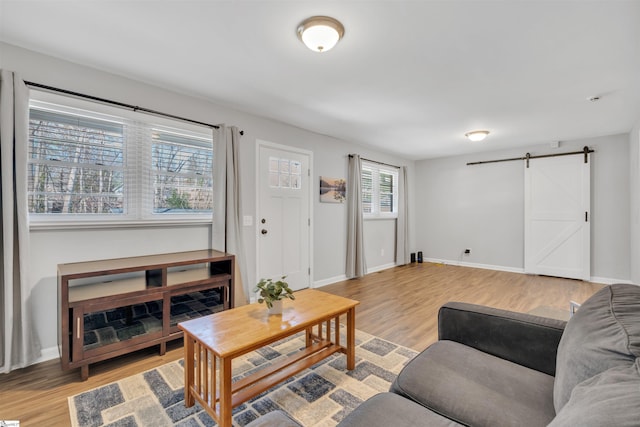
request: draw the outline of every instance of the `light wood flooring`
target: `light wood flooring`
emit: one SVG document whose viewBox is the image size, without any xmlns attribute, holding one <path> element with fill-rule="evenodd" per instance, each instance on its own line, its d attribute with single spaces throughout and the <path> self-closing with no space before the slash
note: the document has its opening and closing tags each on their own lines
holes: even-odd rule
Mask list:
<svg viewBox="0 0 640 427">
<path fill-rule="evenodd" d="M 394 268 L 370 274 L 363 278 L 346 281 L 322 287 L 321 290 L 361 301 L 356 311 L 356 327 L 366 332 L 417 350 L 422 350 L 437 339 L 437 310 L 446 301 L 462 301 L 522 312 L 528 312 L 541 307 L 568 310 L 570 299 L 581 303 L 603 286 L 580 281 L 425 263 Z M 82 382 L 78 370 L 63 372 L 57 359 L 6 374 L 0 374 L 0 420 L 21 420 L 21 427 L 52 426 L 66 426 L 70 424 L 68 410 L 67 397 L 135 374 L 181 358 L 183 354 L 180 340 L 167 345 L 167 353 L 161 356 L 152 348 L 89 366 L 89 380 Z"/>
<path fill-rule="evenodd" d="M 415 263 L 370 274 L 362 278 L 328 285 L 319 289 L 360 301 L 356 313 L 356 328 L 385 339 L 420 351 L 437 340 L 437 313 L 440 306 L 449 301 L 467 302 L 520 312 L 529 312 L 540 307 L 547 307 L 569 311 L 570 300 L 582 303 L 604 285 L 573 280 L 430 263 Z"/>
</svg>

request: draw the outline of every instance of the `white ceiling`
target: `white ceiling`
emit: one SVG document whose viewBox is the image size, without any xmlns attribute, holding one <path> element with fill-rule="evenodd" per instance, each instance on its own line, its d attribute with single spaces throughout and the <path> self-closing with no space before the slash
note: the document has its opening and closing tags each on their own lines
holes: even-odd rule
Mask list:
<svg viewBox="0 0 640 427">
<path fill-rule="evenodd" d="M 203 0 L 199 1 L 33 0 L 0 0 L 0 39 L 5 42 L 203 98 L 238 109 L 415 160 L 628 132 L 640 119 L 640 1 L 520 1 L 516 0 L 376 1 L 291 1 Z M 345 38 L 331 51 L 321 54 L 310 51 L 296 38 L 296 25 L 311 15 L 330 15 L 345 25 Z M 469 143 L 463 133 L 478 128 L 492 131 L 483 143 Z M 601 96 L 600 102 L 587 101 L 591 96 Z"/>
</svg>

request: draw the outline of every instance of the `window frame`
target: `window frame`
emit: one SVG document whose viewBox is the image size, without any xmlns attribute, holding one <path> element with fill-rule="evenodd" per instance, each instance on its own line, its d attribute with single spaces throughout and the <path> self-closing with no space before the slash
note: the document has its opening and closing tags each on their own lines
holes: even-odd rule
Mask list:
<svg viewBox="0 0 640 427">
<path fill-rule="evenodd" d="M 363 219 L 396 219 L 398 216 L 398 190 L 399 168 L 385 165 L 370 161 L 361 160 L 361 181 L 362 183 L 364 170 L 371 171 L 372 180 L 371 203 L 371 212 L 365 212 L 363 207 Z M 392 200 L 391 206 L 392 212 L 382 212 L 381 206 L 380 174 L 389 174 L 393 177 L 391 193 L 384 194 L 391 194 Z M 364 193 L 364 191 L 361 183 L 361 192 Z"/>
<path fill-rule="evenodd" d="M 153 175 L 157 171 L 152 167 L 151 149 L 153 142 L 151 136 L 127 140 L 130 136 L 125 129 L 123 141 L 123 172 L 124 176 L 123 201 L 123 214 L 75 214 L 33 213 L 28 211 L 30 229 L 112 228 L 147 226 L 211 224 L 214 216 L 216 194 L 216 181 L 212 175 L 212 210 L 204 213 L 153 213 L 154 187 Z M 125 127 L 135 126 L 138 134 L 143 130 L 150 132 L 154 129 L 173 131 L 211 143 L 211 158 L 216 159 L 216 143 L 214 134 L 210 128 L 144 113 L 131 111 L 103 104 L 31 89 L 29 108 L 48 109 L 65 114 L 79 114 L 99 119 L 125 123 Z M 28 166 L 32 163 L 29 157 Z"/>
</svg>

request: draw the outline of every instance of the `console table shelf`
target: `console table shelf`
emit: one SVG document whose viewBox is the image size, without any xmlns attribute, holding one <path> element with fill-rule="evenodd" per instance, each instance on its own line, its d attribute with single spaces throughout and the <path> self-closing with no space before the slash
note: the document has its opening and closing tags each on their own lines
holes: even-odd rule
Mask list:
<svg viewBox="0 0 640 427">
<path fill-rule="evenodd" d="M 58 286 L 60 306 L 60 331 L 59 344 L 63 369 L 80 368 L 82 378 L 87 380 L 89 364 L 158 344 L 162 355 L 166 350 L 166 342 L 183 336 L 176 323 L 234 307 L 233 281 L 235 256 L 212 250 L 195 251 L 65 264 L 58 265 Z"/>
</svg>

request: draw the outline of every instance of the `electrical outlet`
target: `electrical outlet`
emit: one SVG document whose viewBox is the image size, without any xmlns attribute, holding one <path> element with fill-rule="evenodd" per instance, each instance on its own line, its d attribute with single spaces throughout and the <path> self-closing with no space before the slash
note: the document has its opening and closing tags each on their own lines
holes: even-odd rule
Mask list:
<svg viewBox="0 0 640 427">
<path fill-rule="evenodd" d="M 466 248 L 463 253 L 468 256 L 471 254 L 471 248 Z"/>
<path fill-rule="evenodd" d="M 381 251 L 381 256 L 385 256 L 384 255 L 385 251 L 384 253 L 384 248 L 382 248 Z"/>
</svg>

